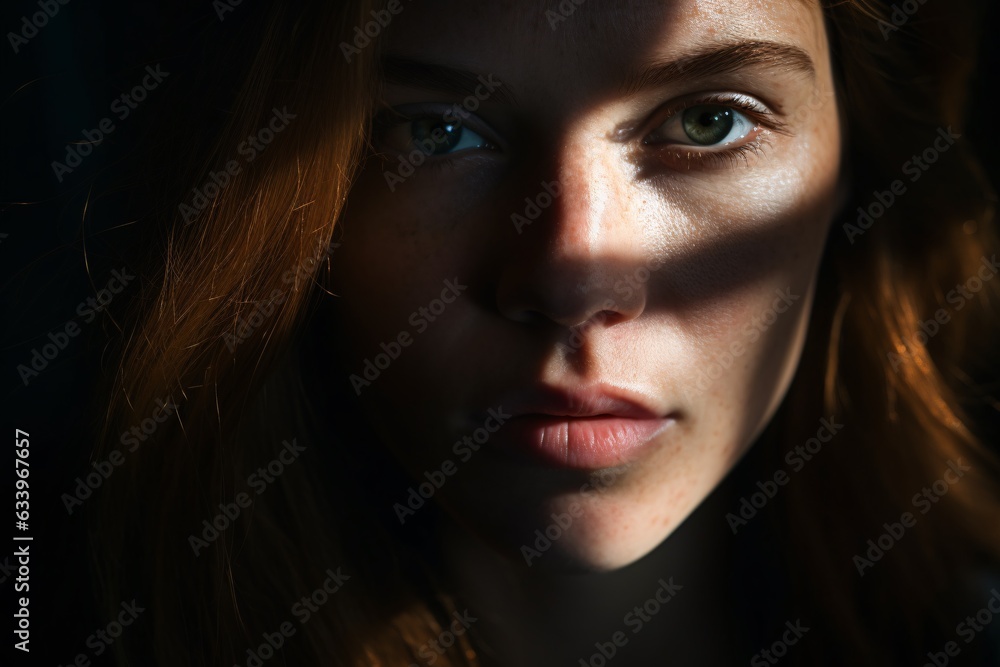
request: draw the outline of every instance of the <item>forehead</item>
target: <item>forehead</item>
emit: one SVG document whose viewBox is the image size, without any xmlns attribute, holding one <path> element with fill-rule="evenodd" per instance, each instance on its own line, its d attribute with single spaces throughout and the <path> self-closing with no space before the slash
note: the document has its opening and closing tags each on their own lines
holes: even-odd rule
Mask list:
<svg viewBox="0 0 1000 667">
<path fill-rule="evenodd" d="M 821 7 L 812 0 L 560 0 L 500 0 L 494 1 L 444 0 L 433 2 L 398 0 L 402 10 L 394 16 L 387 32 L 387 51 L 428 61 L 458 65 L 478 71 L 497 71 L 506 65 L 511 74 L 529 72 L 536 75 L 570 65 L 596 73 L 610 73 L 651 58 L 669 58 L 739 40 L 776 41 L 796 45 L 814 54 L 826 49 Z"/>
</svg>

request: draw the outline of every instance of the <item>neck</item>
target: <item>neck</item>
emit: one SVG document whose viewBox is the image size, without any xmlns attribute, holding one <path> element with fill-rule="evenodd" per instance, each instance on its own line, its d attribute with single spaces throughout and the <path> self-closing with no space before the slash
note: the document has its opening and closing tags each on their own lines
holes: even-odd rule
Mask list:
<svg viewBox="0 0 1000 667">
<path fill-rule="evenodd" d="M 660 664 L 668 657 L 676 664 L 731 664 L 733 646 L 718 641 L 720 626 L 728 622 L 732 608 L 732 532 L 723 518 L 730 509 L 730 494 L 720 487 L 661 545 L 631 565 L 609 572 L 570 572 L 541 568 L 542 560 L 530 568 L 522 561 L 508 561 L 452 521 L 444 521 L 442 540 L 445 564 L 455 581 L 460 598 L 478 620 L 476 633 L 489 654 L 481 657 L 484 664 L 537 666 L 560 665 L 602 665 L 615 655 L 615 667 Z M 740 650 L 740 662 L 746 661 L 754 651 L 744 654 Z"/>
</svg>

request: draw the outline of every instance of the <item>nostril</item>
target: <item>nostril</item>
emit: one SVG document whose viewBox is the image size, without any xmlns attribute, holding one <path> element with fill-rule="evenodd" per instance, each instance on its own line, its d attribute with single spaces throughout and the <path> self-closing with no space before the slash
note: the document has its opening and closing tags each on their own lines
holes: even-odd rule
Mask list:
<svg viewBox="0 0 1000 667">
<path fill-rule="evenodd" d="M 538 324 L 552 321 L 540 311 L 532 310 L 528 310 L 523 312 L 523 318 L 521 321 L 527 324 Z"/>
<path fill-rule="evenodd" d="M 605 326 L 612 326 L 628 319 L 624 314 L 615 310 L 604 309 L 594 313 L 591 317 L 577 325 L 577 328 L 586 328 L 597 324 Z"/>
<path fill-rule="evenodd" d="M 592 319 L 597 322 L 601 323 L 605 323 L 613 325 L 625 319 L 624 315 L 618 311 L 610 310 L 602 310 L 594 315 Z"/>
</svg>

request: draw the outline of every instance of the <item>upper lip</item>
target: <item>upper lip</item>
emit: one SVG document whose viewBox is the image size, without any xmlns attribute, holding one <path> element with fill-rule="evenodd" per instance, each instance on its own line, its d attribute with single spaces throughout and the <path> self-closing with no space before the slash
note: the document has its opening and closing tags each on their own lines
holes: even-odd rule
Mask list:
<svg viewBox="0 0 1000 667">
<path fill-rule="evenodd" d="M 537 385 L 529 390 L 515 394 L 506 402 L 511 406 L 507 409 L 514 417 L 528 415 L 545 415 L 583 418 L 587 417 L 606 416 L 636 419 L 656 419 L 664 416 L 652 406 L 651 398 L 604 385 L 596 385 L 588 387 L 562 388 L 549 385 Z"/>
</svg>

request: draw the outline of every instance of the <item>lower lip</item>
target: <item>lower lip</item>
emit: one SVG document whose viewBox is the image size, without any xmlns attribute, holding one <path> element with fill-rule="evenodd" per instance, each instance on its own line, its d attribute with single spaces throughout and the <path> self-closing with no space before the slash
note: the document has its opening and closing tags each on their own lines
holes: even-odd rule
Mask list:
<svg viewBox="0 0 1000 667">
<path fill-rule="evenodd" d="M 640 419 L 609 416 L 579 417 L 536 415 L 526 415 L 513 418 L 504 424 L 498 435 L 549 465 L 562 468 L 589 470 L 596 470 L 618 466 L 633 462 L 645 451 L 652 440 L 674 422 L 673 418 L 657 419 Z"/>
</svg>

